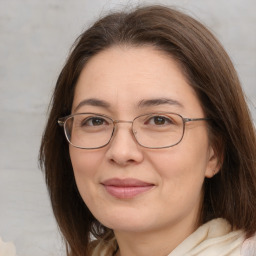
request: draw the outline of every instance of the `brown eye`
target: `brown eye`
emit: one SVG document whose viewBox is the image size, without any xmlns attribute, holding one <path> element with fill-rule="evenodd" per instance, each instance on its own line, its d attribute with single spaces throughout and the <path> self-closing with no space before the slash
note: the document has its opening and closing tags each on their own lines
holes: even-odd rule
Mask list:
<svg viewBox="0 0 256 256">
<path fill-rule="evenodd" d="M 97 126 L 106 125 L 108 124 L 106 120 L 102 118 L 98 117 L 90 117 L 92 118 L 88 118 L 82 121 L 84 122 L 81 122 L 81 126 Z"/>
<path fill-rule="evenodd" d="M 166 119 L 162 117 L 158 116 L 159 117 L 154 117 L 154 123 L 157 125 L 164 125 L 166 123 Z"/>
<path fill-rule="evenodd" d="M 171 119 L 167 117 L 163 116 L 152 116 L 154 117 L 150 117 L 147 121 L 146 124 L 159 126 L 168 125 L 173 123 Z"/>
</svg>

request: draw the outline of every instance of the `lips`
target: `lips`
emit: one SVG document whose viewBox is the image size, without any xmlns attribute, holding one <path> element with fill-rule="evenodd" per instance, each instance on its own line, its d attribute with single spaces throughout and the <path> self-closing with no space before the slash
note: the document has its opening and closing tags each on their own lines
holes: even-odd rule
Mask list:
<svg viewBox="0 0 256 256">
<path fill-rule="evenodd" d="M 113 178 L 115 179 L 111 179 L 104 181 L 101 183 L 105 188 L 108 193 L 113 196 L 120 199 L 126 199 L 133 198 L 143 193 L 152 189 L 155 185 L 150 183 L 135 179 L 125 179 Z"/>
</svg>

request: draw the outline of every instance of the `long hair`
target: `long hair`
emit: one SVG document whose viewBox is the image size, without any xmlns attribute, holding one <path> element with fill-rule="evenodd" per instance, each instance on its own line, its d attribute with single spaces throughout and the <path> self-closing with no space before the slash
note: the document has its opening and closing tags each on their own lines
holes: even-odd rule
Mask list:
<svg viewBox="0 0 256 256">
<path fill-rule="evenodd" d="M 99 20 L 82 34 L 77 40 L 58 78 L 51 102 L 49 118 L 42 139 L 39 158 L 41 167 L 44 171 L 54 214 L 67 245 L 67 254 L 74 256 L 90 255 L 90 241 L 91 235 L 107 241 L 113 237 L 112 231 L 102 225 L 96 220 L 80 197 L 75 181 L 69 154 L 68 145 L 62 130 L 57 123 L 57 118 L 70 114 L 76 85 L 79 75 L 89 59 L 98 53 L 110 47 L 117 45 L 129 45 L 134 47 L 148 45 L 155 47 L 175 59 L 179 63 L 185 77 L 197 94 L 205 114 L 210 119 L 209 126 L 209 138 L 218 157 L 222 168 L 213 178 L 204 180 L 204 194 L 200 219 L 200 224 L 217 217 L 221 217 L 227 219 L 234 229 L 243 229 L 248 237 L 256 231 L 256 146 L 255 131 L 237 74 L 226 52 L 208 29 L 200 23 L 191 17 L 171 8 L 160 6 L 149 6 L 138 8 L 129 12 L 119 12 L 110 14 Z"/>
</svg>

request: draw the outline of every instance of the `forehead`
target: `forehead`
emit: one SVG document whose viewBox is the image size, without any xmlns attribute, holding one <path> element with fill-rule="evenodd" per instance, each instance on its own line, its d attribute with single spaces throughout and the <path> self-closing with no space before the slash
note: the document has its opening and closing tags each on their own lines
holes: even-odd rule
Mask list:
<svg viewBox="0 0 256 256">
<path fill-rule="evenodd" d="M 150 46 L 137 47 L 119 46 L 115 46 L 99 53 L 90 59 L 83 69 L 78 80 L 76 87 L 73 105 L 73 109 L 82 101 L 86 99 L 96 98 L 108 102 L 110 106 L 118 107 L 135 105 L 144 100 L 159 98 L 168 98 L 181 103 L 194 103 L 200 104 L 193 89 L 188 83 L 179 66 L 170 56 Z"/>
</svg>

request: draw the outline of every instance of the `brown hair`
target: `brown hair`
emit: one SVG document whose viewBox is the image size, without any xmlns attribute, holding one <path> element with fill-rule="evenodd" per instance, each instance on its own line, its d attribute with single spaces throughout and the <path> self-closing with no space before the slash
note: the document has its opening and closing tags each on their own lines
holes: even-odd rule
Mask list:
<svg viewBox="0 0 256 256">
<path fill-rule="evenodd" d="M 161 6 L 139 7 L 131 12 L 119 12 L 108 15 L 98 21 L 78 38 L 68 59 L 59 76 L 52 99 L 49 118 L 42 140 L 40 152 L 40 163 L 45 172 L 46 181 L 49 191 L 54 213 L 61 231 L 67 244 L 68 255 L 76 256 L 85 255 L 90 255 L 89 248 L 91 234 L 98 238 L 110 239 L 113 235 L 109 229 L 101 225 L 93 216 L 81 198 L 76 186 L 69 154 L 68 147 L 62 128 L 58 126 L 57 119 L 71 113 L 71 109 L 76 83 L 82 69 L 90 58 L 101 51 L 115 45 L 127 45 L 136 46 L 151 45 L 172 56 L 180 65 L 189 83 L 195 90 L 199 98 L 206 116 L 212 120 L 209 122 L 210 138 L 221 163 L 221 171 L 212 178 L 205 180 L 204 189 L 204 196 L 200 224 L 217 217 L 228 219 L 234 229 L 243 229 L 249 237 L 256 231 L 256 145 L 255 132 L 239 81 L 235 70 L 225 51 L 217 40 L 202 24 L 190 17 L 176 10 Z"/>
</svg>

